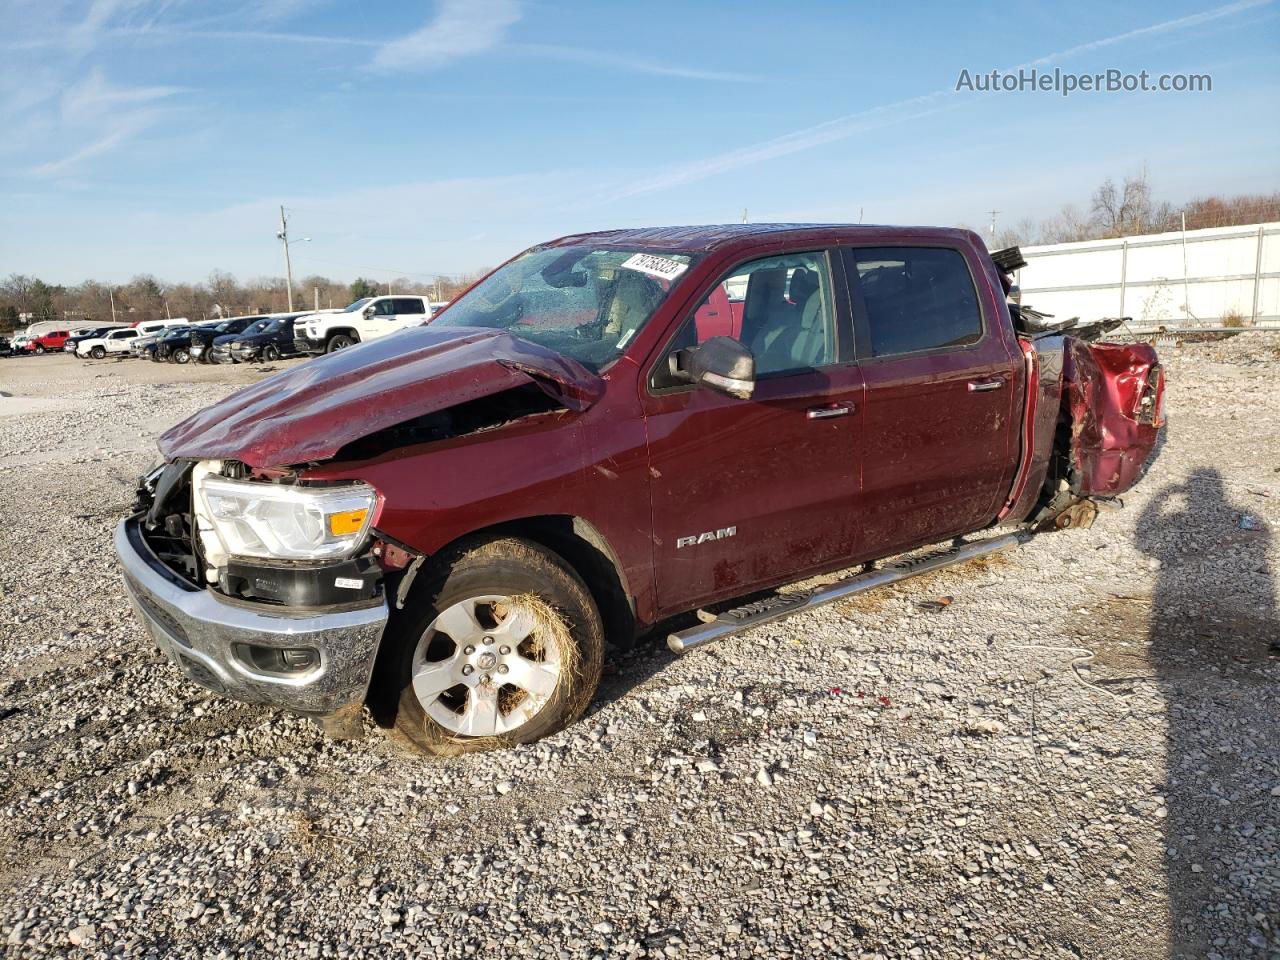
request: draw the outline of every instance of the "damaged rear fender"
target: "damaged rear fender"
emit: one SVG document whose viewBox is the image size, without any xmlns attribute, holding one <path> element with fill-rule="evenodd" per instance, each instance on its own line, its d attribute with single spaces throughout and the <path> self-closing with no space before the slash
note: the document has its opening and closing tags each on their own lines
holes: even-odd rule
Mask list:
<svg viewBox="0 0 1280 960">
<path fill-rule="evenodd" d="M 1069 420 L 1070 491 L 1079 496 L 1115 497 L 1131 488 L 1141 475 L 1143 466 L 1154 449 L 1163 423 L 1164 374 L 1154 348 L 1147 344 L 1092 343 L 1067 336 L 1064 351 L 1065 413 Z"/>
</svg>

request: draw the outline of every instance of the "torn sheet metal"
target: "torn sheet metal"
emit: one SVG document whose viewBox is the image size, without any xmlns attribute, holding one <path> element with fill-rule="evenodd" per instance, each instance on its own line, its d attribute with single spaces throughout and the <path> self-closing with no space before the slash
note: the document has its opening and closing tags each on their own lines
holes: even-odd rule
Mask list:
<svg viewBox="0 0 1280 960">
<path fill-rule="evenodd" d="M 327 459 L 350 442 L 397 423 L 532 383 L 569 409 L 581 412 L 603 396 L 604 380 L 574 360 L 503 331 L 422 326 L 312 360 L 254 384 L 201 411 L 165 432 L 158 443 L 165 458 L 238 460 L 252 467 L 282 466 Z"/>
<path fill-rule="evenodd" d="M 1073 472 L 1073 491 L 1080 495 L 1113 496 L 1124 492 L 1137 481 L 1143 465 L 1155 446 L 1163 418 L 1164 372 L 1158 363 L 1155 349 L 1146 344 L 1090 343 L 1068 336 L 1065 340 L 1064 370 L 1071 421 L 1071 453 Z"/>
</svg>

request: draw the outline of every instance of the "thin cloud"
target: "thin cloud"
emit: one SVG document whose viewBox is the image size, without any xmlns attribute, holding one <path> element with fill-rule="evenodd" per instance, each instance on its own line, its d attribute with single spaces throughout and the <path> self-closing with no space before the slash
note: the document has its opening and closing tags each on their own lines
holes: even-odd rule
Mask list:
<svg viewBox="0 0 1280 960">
<path fill-rule="evenodd" d="M 919 96 L 897 101 L 841 117 L 717 155 L 704 158 L 614 191 L 600 198 L 603 203 L 664 190 L 848 138 L 869 129 L 914 119 L 972 102 L 972 98 L 961 97 L 953 88 L 944 88 Z M 1027 68 L 1042 66 L 1140 37 L 1177 31 L 1270 4 L 1274 0 L 1243 0 L 1235 3 L 1067 48 L 1003 71 L 1008 73 Z"/>
<path fill-rule="evenodd" d="M 485 52 L 501 44 L 508 29 L 520 19 L 522 12 L 518 0 L 441 0 L 436 16 L 422 28 L 406 36 L 384 44 L 373 58 L 372 67 L 384 71 L 410 70 L 436 67 L 459 58 Z"/>
<path fill-rule="evenodd" d="M 94 70 L 81 81 L 68 88 L 61 97 L 59 111 L 65 139 L 83 138 L 89 142 L 61 158 L 36 165 L 28 172 L 37 177 L 59 176 L 87 160 L 115 150 L 157 123 L 167 111 L 157 106 L 160 102 L 182 92 L 184 88 L 164 86 L 134 87 L 111 85 L 99 70 Z"/>
<path fill-rule="evenodd" d="M 548 59 L 602 66 L 630 72 L 695 80 L 737 82 L 756 82 L 760 78 L 737 72 L 720 71 L 662 63 L 616 54 L 610 52 L 543 44 L 520 44 L 510 46 L 513 50 Z"/>
</svg>

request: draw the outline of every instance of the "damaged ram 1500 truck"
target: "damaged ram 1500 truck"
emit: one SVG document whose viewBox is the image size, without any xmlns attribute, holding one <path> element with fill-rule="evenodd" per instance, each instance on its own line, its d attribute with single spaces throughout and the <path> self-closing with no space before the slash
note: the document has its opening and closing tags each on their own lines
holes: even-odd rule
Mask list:
<svg viewBox="0 0 1280 960">
<path fill-rule="evenodd" d="M 567 725 L 585 709 L 599 680 L 607 639 L 625 639 L 675 614 L 698 610 L 700 622 L 668 638 L 677 652 L 838 597 L 1014 545 L 1037 530 L 1091 523 L 1097 502 L 1134 484 L 1162 425 L 1163 373 L 1150 346 L 1092 342 L 1101 328 L 1062 330 L 1008 300 L 1017 249 L 990 255 L 972 231 L 864 226 L 736 225 L 615 231 L 569 236 L 526 251 L 492 272 L 425 326 L 399 332 L 268 377 L 170 429 L 159 441 L 164 463 L 142 480 L 136 513 L 119 524 L 115 541 L 134 608 L 162 650 L 196 682 L 229 696 L 309 714 L 334 736 L 357 733 L 363 707 L 423 751 L 447 753 L 534 740 Z M 861 564 L 872 567 L 814 590 L 776 591 L 788 583 Z M 868 564 L 932 544 L 947 546 L 905 562 Z"/>
</svg>

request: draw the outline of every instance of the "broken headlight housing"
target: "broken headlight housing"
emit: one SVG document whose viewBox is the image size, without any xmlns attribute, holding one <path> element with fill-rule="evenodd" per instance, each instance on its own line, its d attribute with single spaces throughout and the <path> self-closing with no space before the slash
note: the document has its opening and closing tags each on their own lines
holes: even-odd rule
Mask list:
<svg viewBox="0 0 1280 960">
<path fill-rule="evenodd" d="M 200 501 L 200 520 L 209 524 L 210 530 L 227 556 L 304 560 L 344 559 L 355 554 L 364 543 L 374 516 L 378 493 L 370 485 L 359 483 L 328 487 L 311 487 L 229 479 L 209 473 L 196 478 L 196 495 Z"/>
</svg>

